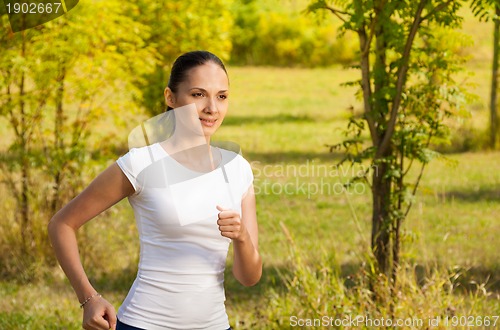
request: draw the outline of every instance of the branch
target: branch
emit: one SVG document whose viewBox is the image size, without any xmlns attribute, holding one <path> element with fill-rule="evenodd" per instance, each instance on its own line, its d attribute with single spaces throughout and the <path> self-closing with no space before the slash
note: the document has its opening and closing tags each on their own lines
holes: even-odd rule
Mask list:
<svg viewBox="0 0 500 330">
<path fill-rule="evenodd" d="M 424 170 L 426 166 L 425 162 L 423 163 L 416 181 L 415 182 L 414 187 L 412 192 L 412 196 L 414 197 L 421 180 Z M 430 144 L 432 138 L 438 129 L 436 127 L 435 129 L 430 131 L 424 148 L 428 148 Z M 406 210 L 403 218 L 406 219 L 407 216 L 413 204 L 414 203 L 411 199 Z M 411 163 L 413 163 L 413 157 L 411 160 L 410 166 L 411 166 Z M 410 167 L 409 168 L 408 166 L 408 171 L 410 168 Z"/>
<path fill-rule="evenodd" d="M 376 21 L 371 15 L 370 17 L 370 24 L 368 30 L 370 33 L 367 40 L 365 49 L 363 51 L 362 55 L 366 53 L 369 53 L 370 49 L 371 42 L 375 34 L 374 31 Z"/>
<path fill-rule="evenodd" d="M 16 137 L 19 138 L 21 137 L 22 133 L 19 128 L 19 124 L 16 117 L 15 117 L 12 104 L 12 95 L 10 89 L 10 83 L 7 87 L 8 102 L 7 100 L 8 105 L 7 109 L 8 109 L 9 120 L 14 130 Z"/>
<path fill-rule="evenodd" d="M 447 1 L 442 3 L 432 9 L 429 13 L 421 18 L 421 22 L 422 21 L 429 19 L 432 16 L 438 12 L 442 10 L 446 7 L 451 3 L 453 2 L 453 0 L 449 0 Z"/>
<path fill-rule="evenodd" d="M 6 184 L 10 189 L 13 193 L 14 197 L 18 200 L 18 196 L 20 195 L 20 192 L 16 185 L 14 178 L 12 174 L 12 171 L 7 168 L 7 161 L 5 161 L 0 162 L 0 173 L 5 173 L 4 178 L 4 180 L 0 181 L 0 183 Z M 4 157 L 3 153 L 0 157 Z"/>
<path fill-rule="evenodd" d="M 48 97 L 43 97 L 40 101 L 33 115 L 29 118 L 30 122 L 27 126 L 28 126 L 25 133 L 28 141 L 30 140 L 34 133 L 34 129 L 36 126 L 40 126 L 41 125 L 36 125 L 36 121 L 41 119 L 41 115 L 42 111 L 46 104 L 48 99 Z M 50 95 L 51 93 L 51 89 L 46 89 L 48 90 L 42 90 L 40 94 L 45 95 Z"/>
<path fill-rule="evenodd" d="M 411 168 L 413 163 L 414 158 L 412 158 L 411 157 L 410 162 L 407 167 L 405 171 L 403 173 L 404 176 L 406 176 Z"/>
<path fill-rule="evenodd" d="M 425 168 L 426 167 L 426 163 L 423 163 L 416 181 L 412 193 L 413 198 L 415 195 L 420 182 Z M 403 217 L 405 220 L 413 204 L 413 202 L 411 199 L 410 201 Z"/>
<path fill-rule="evenodd" d="M 414 40 L 419 27 L 422 21 L 422 12 L 428 0 L 421 0 L 418 6 L 404 49 L 402 56 L 402 64 L 399 69 L 396 86 L 396 93 L 393 102 L 389 121 L 384 135 L 382 141 L 379 145 L 374 159 L 380 158 L 383 154 L 384 155 L 388 148 L 394 131 L 398 112 L 401 103 L 402 93 L 404 87 L 409 66 L 409 58 Z"/>
<path fill-rule="evenodd" d="M 363 93 L 364 113 L 365 119 L 369 127 L 370 133 L 372 140 L 372 145 L 377 146 L 379 142 L 378 140 L 378 136 L 373 117 L 371 103 L 372 94 L 370 74 L 369 51 L 365 51 L 370 49 L 369 43 L 372 41 L 367 36 L 364 28 L 359 28 L 358 33 L 360 43 L 361 59 L 360 57 L 361 75 L 362 73 L 361 85 Z"/>
<path fill-rule="evenodd" d="M 351 16 L 350 14 L 344 11 L 339 10 L 329 6 L 327 5 L 326 5 L 319 7 L 319 8 L 328 10 L 334 14 L 336 16 L 342 21 L 345 23 L 347 23 L 347 20 L 343 17 L 340 15 L 346 15 Z"/>
</svg>

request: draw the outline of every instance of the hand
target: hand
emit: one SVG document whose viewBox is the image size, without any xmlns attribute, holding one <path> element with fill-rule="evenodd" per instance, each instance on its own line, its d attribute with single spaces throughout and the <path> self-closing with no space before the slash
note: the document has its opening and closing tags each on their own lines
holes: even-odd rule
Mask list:
<svg viewBox="0 0 500 330">
<path fill-rule="evenodd" d="M 87 302 L 84 306 L 83 321 L 82 325 L 84 329 L 89 330 L 107 330 L 111 329 L 115 330 L 117 321 L 116 313 L 114 307 L 105 299 L 101 296 L 92 299 Z"/>
<path fill-rule="evenodd" d="M 217 205 L 217 209 L 221 212 L 218 215 L 218 219 L 217 223 L 222 236 L 235 240 L 239 241 L 244 239 L 246 231 L 245 227 L 242 223 L 240 215 L 237 211 L 221 207 L 222 206 Z"/>
</svg>

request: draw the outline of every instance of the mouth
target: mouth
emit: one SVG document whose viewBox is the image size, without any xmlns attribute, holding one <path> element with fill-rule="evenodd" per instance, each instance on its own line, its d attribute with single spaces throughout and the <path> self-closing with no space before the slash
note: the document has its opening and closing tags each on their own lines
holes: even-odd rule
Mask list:
<svg viewBox="0 0 500 330">
<path fill-rule="evenodd" d="M 200 118 L 199 118 L 202 124 L 207 127 L 211 127 L 214 126 L 217 120 L 217 119 Z"/>
</svg>

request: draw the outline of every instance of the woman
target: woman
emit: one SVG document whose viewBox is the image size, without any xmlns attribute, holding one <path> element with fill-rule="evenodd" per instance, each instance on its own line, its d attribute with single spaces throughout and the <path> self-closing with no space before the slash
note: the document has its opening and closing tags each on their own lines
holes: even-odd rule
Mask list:
<svg viewBox="0 0 500 330">
<path fill-rule="evenodd" d="M 164 94 L 168 109 L 176 112 L 176 127 L 174 133 L 168 140 L 145 147 L 132 149 L 102 173 L 80 194 L 57 213 L 49 223 L 49 233 L 56 255 L 74 290 L 83 309 L 83 329 L 230 329 L 224 303 L 223 273 L 229 244 L 232 241 L 234 250 L 233 275 L 244 286 L 255 285 L 260 279 L 263 268 L 258 250 L 258 236 L 252 175 L 250 165 L 241 156 L 229 151 L 210 146 L 210 138 L 222 123 L 228 108 L 229 83 L 226 69 L 218 57 L 206 51 L 193 51 L 180 56 L 173 65 L 169 82 Z M 137 277 L 117 316 L 113 307 L 90 283 L 80 261 L 75 233 L 79 227 L 127 196 L 134 210 L 141 243 L 141 253 Z"/>
</svg>

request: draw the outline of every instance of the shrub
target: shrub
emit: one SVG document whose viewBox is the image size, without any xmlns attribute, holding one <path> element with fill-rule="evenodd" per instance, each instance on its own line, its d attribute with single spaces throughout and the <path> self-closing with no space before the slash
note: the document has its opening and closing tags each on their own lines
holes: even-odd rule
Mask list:
<svg viewBox="0 0 500 330">
<path fill-rule="evenodd" d="M 355 58 L 355 44 L 352 39 L 339 35 L 338 24 L 328 20 L 320 24 L 312 14 L 308 15 L 298 12 L 290 12 L 273 8 L 272 13 L 256 1 L 248 1 L 244 3 L 238 2 L 234 5 L 235 25 L 232 32 L 233 45 L 231 55 L 231 63 L 239 65 L 256 65 L 313 67 L 352 63 Z"/>
</svg>

